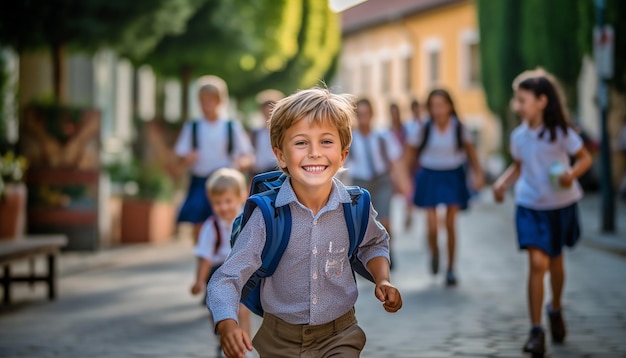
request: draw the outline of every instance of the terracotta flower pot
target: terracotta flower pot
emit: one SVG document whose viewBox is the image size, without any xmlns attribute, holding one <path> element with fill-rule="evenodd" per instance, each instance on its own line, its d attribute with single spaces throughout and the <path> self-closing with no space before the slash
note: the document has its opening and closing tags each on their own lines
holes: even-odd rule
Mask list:
<svg viewBox="0 0 626 358">
<path fill-rule="evenodd" d="M 23 235 L 25 227 L 26 217 L 27 187 L 22 183 L 11 183 L 6 186 L 0 200 L 0 240 L 13 240 L 18 238 Z"/>
<path fill-rule="evenodd" d="M 168 241 L 174 233 L 175 214 L 175 207 L 170 203 L 166 203 L 148 200 L 124 198 L 122 203 L 121 216 L 121 243 L 136 243 L 161 242 Z"/>
</svg>

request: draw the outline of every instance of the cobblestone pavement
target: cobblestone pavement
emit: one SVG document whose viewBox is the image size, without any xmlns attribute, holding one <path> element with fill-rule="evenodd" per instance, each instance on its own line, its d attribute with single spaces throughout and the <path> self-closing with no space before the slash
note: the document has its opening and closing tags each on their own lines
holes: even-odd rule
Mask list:
<svg viewBox="0 0 626 358">
<path fill-rule="evenodd" d="M 0 308 L 0 357 L 215 357 L 216 344 L 206 312 L 200 305 L 200 299 L 188 294 L 195 264 L 189 242 L 178 241 L 163 246 L 143 246 L 114 250 L 94 264 L 75 265 L 73 269 L 62 269 L 58 302 L 46 302 L 44 287 L 22 287 L 14 293 L 16 304 Z M 373 285 L 359 280 L 360 295 L 357 305 L 357 316 L 369 339 L 362 357 L 522 357 L 521 348 L 529 328 L 525 293 L 526 256 L 517 250 L 513 227 L 513 209 L 510 202 L 499 207 L 486 200 L 460 216 L 459 224 L 458 267 L 459 287 L 444 288 L 443 275 L 433 277 L 428 272 L 429 258 L 424 245 L 424 218 L 422 212 L 414 212 L 414 224 L 409 231 L 397 230 L 393 244 L 396 266 L 391 278 L 403 294 L 404 308 L 396 314 L 387 314 L 373 295 Z M 626 286 L 624 278 L 626 258 L 580 244 L 576 249 L 566 252 L 567 282 L 564 297 L 564 312 L 569 330 L 566 345 L 548 347 L 550 357 L 626 357 Z M 397 202 L 393 212 L 402 212 Z M 258 327 L 260 320 L 255 318 L 253 326 Z M 67 254 L 61 260 L 74 260 Z M 445 253 L 442 233 L 441 251 Z M 398 218 L 395 227 L 401 228 Z"/>
</svg>

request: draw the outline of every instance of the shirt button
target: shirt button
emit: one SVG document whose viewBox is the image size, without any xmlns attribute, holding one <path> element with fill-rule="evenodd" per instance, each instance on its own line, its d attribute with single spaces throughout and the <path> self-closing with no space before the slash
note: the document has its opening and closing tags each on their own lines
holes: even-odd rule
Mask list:
<svg viewBox="0 0 626 358">
<path fill-rule="evenodd" d="M 303 332 L 307 335 L 308 335 L 312 333 L 312 330 L 311 329 L 307 329 Z"/>
<path fill-rule="evenodd" d="M 313 297 L 312 302 L 312 304 L 316 305 L 318 302 L 318 301 L 317 297 Z"/>
<path fill-rule="evenodd" d="M 316 218 L 313 222 L 314 225 L 317 225 L 318 221 Z"/>
<path fill-rule="evenodd" d="M 312 250 L 313 255 L 317 255 L 317 251 L 318 252 L 316 247 L 315 246 Z"/>
<path fill-rule="evenodd" d="M 317 273 L 314 273 L 312 277 L 315 281 L 318 277 Z"/>
</svg>

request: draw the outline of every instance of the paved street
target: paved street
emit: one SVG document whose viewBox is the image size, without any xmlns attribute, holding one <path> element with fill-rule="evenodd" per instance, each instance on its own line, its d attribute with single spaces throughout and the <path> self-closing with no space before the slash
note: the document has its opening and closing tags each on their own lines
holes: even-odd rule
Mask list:
<svg viewBox="0 0 626 358">
<path fill-rule="evenodd" d="M 176 242 L 163 246 L 120 249 L 100 255 L 106 258 L 62 271 L 58 302 L 45 302 L 45 290 L 41 287 L 31 291 L 27 286 L 15 291 L 16 305 L 0 310 L 0 357 L 213 357 L 217 346 L 206 313 L 199 303 L 200 299 L 188 294 L 195 264 L 189 243 Z M 496 207 L 488 198 L 460 217 L 459 259 L 458 263 L 459 287 L 450 289 L 443 286 L 443 276 L 433 277 L 428 273 L 428 258 L 424 244 L 424 217 L 416 211 L 414 225 L 409 232 L 396 234 L 394 244 L 397 267 L 393 274 L 393 280 L 403 293 L 404 307 L 398 314 L 387 314 L 374 298 L 372 284 L 360 281 L 360 296 L 357 306 L 357 316 L 369 339 L 362 357 L 522 357 L 521 348 L 529 328 L 525 296 L 526 256 L 517 250 L 513 228 L 513 209 L 510 202 Z M 559 347 L 549 345 L 549 357 L 626 357 L 626 287 L 624 277 L 626 258 L 580 244 L 575 250 L 567 252 L 566 264 L 568 277 L 564 300 L 564 311 L 569 330 L 566 344 Z"/>
</svg>

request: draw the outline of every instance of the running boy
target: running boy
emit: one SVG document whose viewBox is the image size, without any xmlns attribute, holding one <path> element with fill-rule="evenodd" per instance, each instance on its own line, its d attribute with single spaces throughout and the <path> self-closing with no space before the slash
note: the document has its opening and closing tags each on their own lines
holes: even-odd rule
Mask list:
<svg viewBox="0 0 626 358">
<path fill-rule="evenodd" d="M 207 182 L 206 193 L 215 213 L 205 221 L 201 229 L 198 242 L 195 248 L 195 254 L 198 259 L 196 277 L 195 281 L 191 288 L 191 294 L 196 295 L 205 292 L 208 282 L 212 275 L 223 263 L 231 250 L 230 243 L 230 237 L 233 221 L 239 213 L 247 197 L 245 178 L 241 172 L 230 168 L 222 168 L 213 173 Z M 243 331 L 250 332 L 250 311 L 244 306 L 240 304 L 238 318 Z"/>
<path fill-rule="evenodd" d="M 348 154 L 351 141 L 351 124 L 355 115 L 355 104 L 344 96 L 330 93 L 327 89 L 315 88 L 300 91 L 278 102 L 273 111 L 269 125 L 272 146 L 280 167 L 288 176 L 277 195 L 275 206 L 288 205 L 292 216 L 292 226 L 290 240 L 275 273 L 261 283 L 261 302 L 265 312 L 262 325 L 254 338 L 254 345 L 261 357 L 335 356 L 358 357 L 365 344 L 365 334 L 357 324 L 354 308 L 358 293 L 348 256 L 349 236 L 341 203 L 349 202 L 351 198 L 345 186 L 333 176 L 341 169 Z M 266 239 L 264 220 L 258 207 L 243 228 L 228 258 L 209 283 L 209 308 L 212 312 L 224 351 L 229 358 L 241 357 L 254 346 L 248 335 L 237 323 L 237 304 L 244 284 L 261 265 L 261 253 Z M 387 312 L 397 312 L 402 306 L 401 294 L 389 281 L 388 234 L 376 220 L 376 211 L 372 208 L 365 237 L 358 251 L 361 260 L 375 279 L 375 294 Z"/>
<path fill-rule="evenodd" d="M 567 117 L 554 80 L 543 71 L 528 71 L 517 77 L 513 84 L 515 92 L 514 106 L 524 122 L 511 133 L 510 148 L 514 162 L 494 184 L 493 191 L 496 201 L 502 201 L 507 188 L 516 181 L 515 189 L 517 237 L 520 249 L 527 249 L 529 258 L 528 293 L 531 329 L 523 351 L 542 356 L 545 352 L 545 337 L 541 322 L 541 317 L 544 295 L 544 275 L 549 272 L 552 291 L 552 298 L 546 309 L 549 320 L 552 339 L 555 343 L 562 343 L 566 335 L 566 329 L 561 309 L 561 298 L 565 275 L 563 261 L 563 246 L 575 246 L 580 234 L 577 205 L 583 194 L 581 188 L 576 179 L 586 172 L 593 160 L 583 145 L 583 141 L 572 127 Z M 570 167 L 570 156 L 575 157 L 575 163 Z"/>
</svg>

